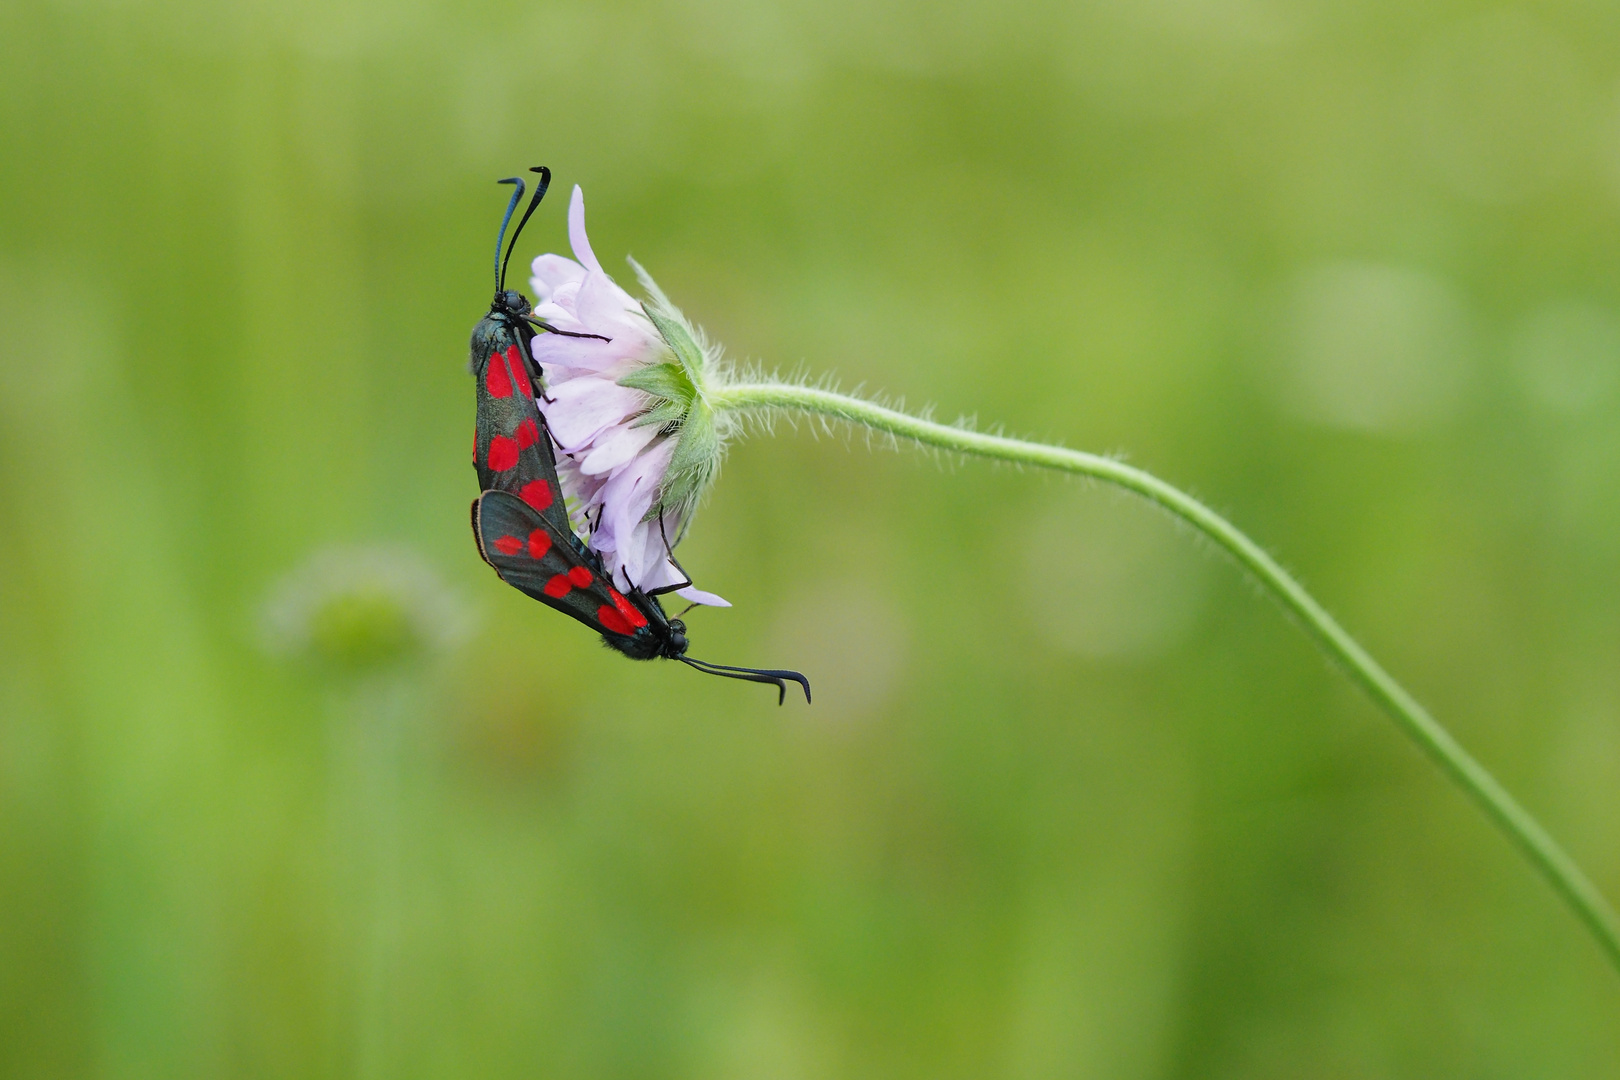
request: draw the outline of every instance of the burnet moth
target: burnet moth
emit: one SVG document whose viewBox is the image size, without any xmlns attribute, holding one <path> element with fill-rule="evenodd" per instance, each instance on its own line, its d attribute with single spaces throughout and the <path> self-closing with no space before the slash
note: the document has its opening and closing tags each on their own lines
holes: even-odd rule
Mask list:
<svg viewBox="0 0 1620 1080">
<path fill-rule="evenodd" d="M 477 407 L 473 460 L 482 494 L 471 504 L 471 521 L 480 554 L 509 585 L 598 631 L 608 646 L 633 659 L 671 658 L 708 674 L 775 685 L 784 703 L 787 680 L 798 683 L 810 701 L 809 681 L 799 672 L 781 669 L 754 669 L 712 664 L 689 657 L 685 623 L 666 615 L 657 596 L 635 588 L 622 594 L 603 571 L 600 558 L 578 537 L 571 526 L 557 472 L 555 451 L 535 397 L 544 390 L 541 373 L 532 358 L 531 343 L 540 332 L 563 333 L 533 316 L 531 303 L 521 292 L 505 288 L 506 269 L 518 236 L 544 196 L 551 180 L 548 168 L 535 167 L 540 180 L 508 244 L 505 233 L 526 186 L 520 177 L 503 179 L 515 187 L 498 232 L 495 253 L 495 293 L 489 312 L 477 323 L 471 335 L 469 369 L 476 382 Z"/>
</svg>

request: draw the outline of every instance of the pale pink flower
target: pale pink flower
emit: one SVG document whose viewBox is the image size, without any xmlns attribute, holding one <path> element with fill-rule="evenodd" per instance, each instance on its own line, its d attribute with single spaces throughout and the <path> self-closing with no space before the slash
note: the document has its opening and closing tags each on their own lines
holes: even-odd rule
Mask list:
<svg viewBox="0 0 1620 1080">
<path fill-rule="evenodd" d="M 696 589 L 672 560 L 672 548 L 680 539 L 701 485 L 683 484 L 673 493 L 669 475 L 682 439 L 701 429 L 685 414 L 670 414 L 668 399 L 622 382 L 654 369 L 680 371 L 680 358 L 648 311 L 604 273 L 586 237 L 582 190 L 575 186 L 569 210 L 569 236 L 575 259 L 547 253 L 533 260 L 531 285 L 536 295 L 535 316 L 559 330 L 598 338 L 542 333 L 533 340 L 533 353 L 542 370 L 545 388 L 537 403 L 558 449 L 558 474 L 576 529 L 623 592 L 638 588 L 650 593 L 677 585 L 676 594 L 696 603 L 729 606 L 721 597 Z M 664 320 L 681 318 L 643 274 L 654 296 L 651 310 Z M 691 345 L 697 337 L 683 322 L 672 331 Z M 703 430 L 718 451 L 706 409 Z"/>
</svg>

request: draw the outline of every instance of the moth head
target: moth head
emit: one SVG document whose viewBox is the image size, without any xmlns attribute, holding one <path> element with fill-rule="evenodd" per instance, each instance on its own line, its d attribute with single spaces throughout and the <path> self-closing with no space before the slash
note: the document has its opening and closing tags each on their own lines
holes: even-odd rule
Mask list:
<svg viewBox="0 0 1620 1080">
<path fill-rule="evenodd" d="M 530 314 L 532 310 L 529 300 L 518 290 L 505 290 L 496 294 L 494 308 L 519 317 Z"/>
</svg>

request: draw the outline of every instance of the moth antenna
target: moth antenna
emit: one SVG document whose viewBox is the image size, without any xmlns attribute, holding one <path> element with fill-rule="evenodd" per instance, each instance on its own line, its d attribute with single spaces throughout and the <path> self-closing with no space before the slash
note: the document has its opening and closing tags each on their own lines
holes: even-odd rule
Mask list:
<svg viewBox="0 0 1620 1080">
<path fill-rule="evenodd" d="M 502 250 L 504 245 L 506 228 L 525 190 L 524 181 L 518 177 L 500 179 L 497 183 L 516 185 L 504 215 L 498 233 L 494 259 L 494 266 L 496 293 L 498 294 L 502 291 L 504 283 L 504 273 L 502 261 Z"/>
<path fill-rule="evenodd" d="M 700 605 L 696 602 L 692 602 L 677 615 L 676 618 L 683 618 L 689 612 Z"/>
<path fill-rule="evenodd" d="M 678 657 L 677 659 L 703 673 L 741 680 L 765 684 L 775 685 L 779 691 L 779 706 L 785 703 L 785 683 L 780 679 L 761 674 L 757 675 L 714 670 L 708 666 L 685 657 Z"/>
<path fill-rule="evenodd" d="M 505 260 L 501 263 L 498 276 L 497 291 L 503 291 L 507 267 L 517 240 L 527 222 L 534 212 L 548 190 L 551 179 L 550 170 L 542 165 L 528 170 L 541 176 L 527 208 L 511 238 L 511 243 L 507 246 Z M 508 220 L 512 213 L 509 207 Z M 521 185 L 517 194 L 521 196 Z M 512 204 L 515 208 L 516 198 Z"/>
<path fill-rule="evenodd" d="M 808 705 L 811 701 L 811 692 L 808 680 L 802 673 L 786 669 L 757 669 L 714 664 L 683 656 L 678 659 L 704 673 L 742 680 L 776 685 L 779 690 L 779 706 L 785 703 L 786 680 L 798 683 L 803 689 Z"/>
</svg>

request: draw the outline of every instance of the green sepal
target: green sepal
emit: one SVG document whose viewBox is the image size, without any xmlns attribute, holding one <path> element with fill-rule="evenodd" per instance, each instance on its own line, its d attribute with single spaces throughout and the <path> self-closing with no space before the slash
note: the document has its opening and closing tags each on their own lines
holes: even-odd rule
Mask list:
<svg viewBox="0 0 1620 1080">
<path fill-rule="evenodd" d="M 639 265 L 635 269 L 656 300 L 641 307 L 667 346 L 674 359 L 641 368 L 617 381 L 619 385 L 642 391 L 653 399 L 646 411 L 633 421 L 633 426 L 659 425 L 669 427 L 676 444 L 656 502 L 646 515 L 649 521 L 667 510 L 678 509 L 682 518 L 691 510 L 716 473 L 721 447 L 715 416 L 703 401 L 701 392 L 706 356 L 691 330 Z"/>
<path fill-rule="evenodd" d="M 632 423 L 633 428 L 654 424 L 662 425 L 682 422 L 697 397 L 696 387 L 683 367 L 674 361 L 644 366 L 619 380 L 619 385 L 643 391 L 654 399 L 654 404 Z"/>
<path fill-rule="evenodd" d="M 660 425 L 679 424 L 686 415 L 687 409 L 674 400 L 663 400 L 636 418 L 630 425 L 633 428 L 652 425 Z"/>
<path fill-rule="evenodd" d="M 688 403 L 696 396 L 696 387 L 682 366 L 672 361 L 644 366 L 618 380 L 618 385 L 641 390 L 657 398 Z"/>
<path fill-rule="evenodd" d="M 690 411 L 677 434 L 677 441 L 660 494 L 662 508 L 680 508 L 683 518 L 714 477 L 719 451 L 719 438 L 712 412 L 702 406 Z M 649 517 L 656 517 L 658 512 L 656 507 Z"/>
<path fill-rule="evenodd" d="M 644 312 L 657 329 L 680 363 L 688 380 L 694 391 L 703 370 L 704 361 L 701 349 L 683 323 L 662 313 L 656 308 L 643 303 L 642 307 Z"/>
</svg>

